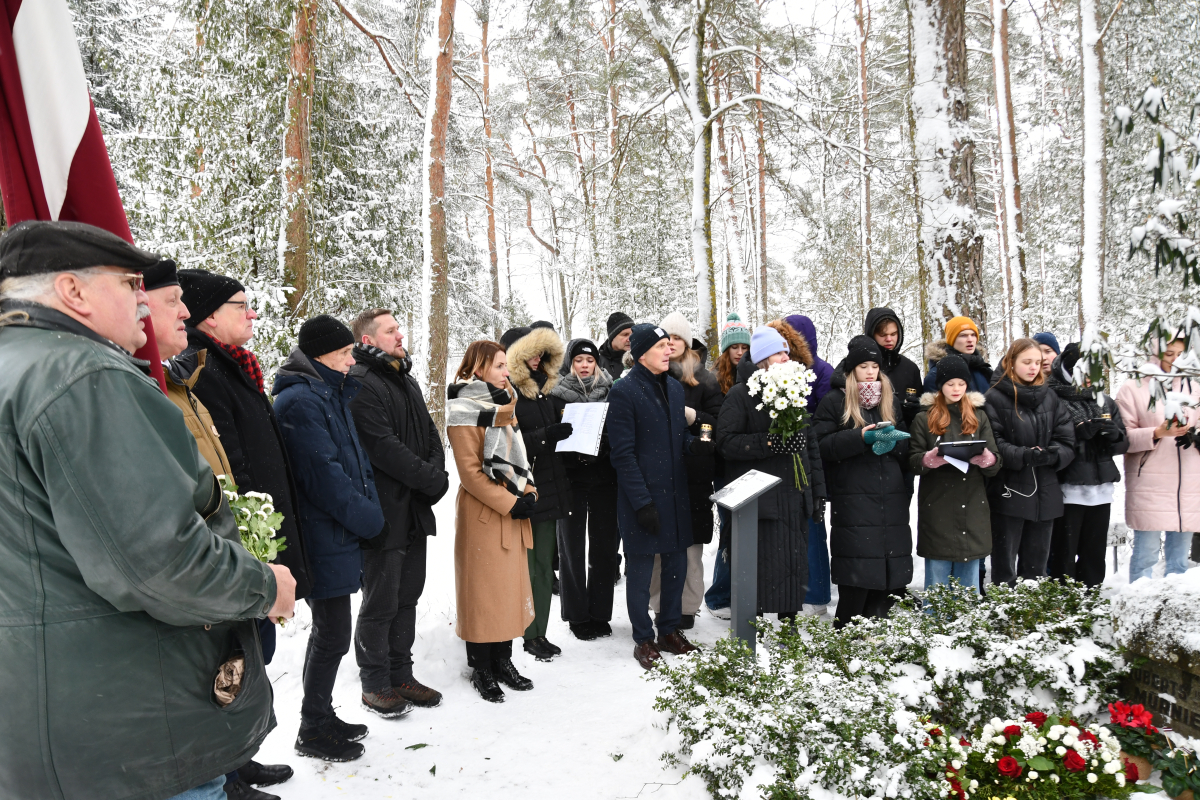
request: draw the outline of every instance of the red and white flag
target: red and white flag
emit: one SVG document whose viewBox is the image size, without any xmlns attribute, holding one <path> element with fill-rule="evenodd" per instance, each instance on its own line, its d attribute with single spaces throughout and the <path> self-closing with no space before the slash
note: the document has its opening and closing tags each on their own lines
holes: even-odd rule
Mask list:
<svg viewBox="0 0 1200 800">
<path fill-rule="evenodd" d="M 107 230 L 133 243 L 132 237 L 95 110 L 92 103 L 67 0 L 0 0 L 0 189 L 8 225 L 29 219 L 81 221 Z M 152 327 L 148 319 L 145 325 L 148 342 L 136 355 L 151 362 L 153 375 L 166 390 Z"/>
</svg>

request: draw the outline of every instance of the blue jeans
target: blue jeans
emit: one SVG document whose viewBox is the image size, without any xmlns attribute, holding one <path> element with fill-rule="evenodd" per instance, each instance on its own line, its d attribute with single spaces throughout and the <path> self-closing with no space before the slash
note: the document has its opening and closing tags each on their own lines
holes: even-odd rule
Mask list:
<svg viewBox="0 0 1200 800">
<path fill-rule="evenodd" d="M 811 605 L 827 605 L 831 600 L 830 561 L 827 543 L 827 535 L 824 523 L 809 519 L 807 555 L 808 569 L 808 586 L 804 602 Z"/>
<path fill-rule="evenodd" d="M 625 556 L 626 564 L 626 589 L 627 609 L 633 629 L 633 639 L 639 644 L 654 639 L 654 630 L 649 613 L 650 587 L 655 559 L 653 554 L 632 554 L 627 552 Z M 679 625 L 682 612 L 682 595 L 687 573 L 687 549 L 661 554 L 660 604 L 657 619 L 659 638 L 675 633 Z"/>
<path fill-rule="evenodd" d="M 716 609 L 729 608 L 731 604 L 731 575 L 730 564 L 724 551 L 718 550 L 714 564 L 712 584 L 705 594 L 704 598 L 706 606 L 710 609 Z"/>
<path fill-rule="evenodd" d="M 223 775 L 208 782 L 168 799 L 169 800 L 226 800 L 226 794 L 223 788 L 226 780 Z"/>
<path fill-rule="evenodd" d="M 980 563 L 983 559 L 976 559 L 964 562 L 930 559 L 926 558 L 924 562 L 925 566 L 924 588 L 927 590 L 936 585 L 949 585 L 951 577 L 955 579 L 963 586 L 971 588 L 978 592 L 980 573 Z"/>
<path fill-rule="evenodd" d="M 1130 563 L 1130 583 L 1144 577 L 1151 577 L 1151 573 L 1159 558 L 1163 532 L 1134 530 L 1133 550 Z M 1189 563 L 1189 554 L 1192 538 L 1191 532 L 1165 531 L 1165 539 L 1166 575 L 1177 574 L 1187 571 Z"/>
</svg>

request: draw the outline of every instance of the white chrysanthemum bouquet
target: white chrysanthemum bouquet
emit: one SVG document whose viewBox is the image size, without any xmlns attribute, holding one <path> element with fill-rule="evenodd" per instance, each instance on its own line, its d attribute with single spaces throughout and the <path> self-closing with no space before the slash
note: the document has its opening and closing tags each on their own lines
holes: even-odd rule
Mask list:
<svg viewBox="0 0 1200 800">
<path fill-rule="evenodd" d="M 747 381 L 750 396 L 759 398 L 761 402 L 755 407 L 759 410 L 767 409 L 772 422 L 768 432 L 783 443 L 786 452 L 791 454 L 797 487 L 807 486 L 807 478 L 800 454 L 806 441 L 804 430 L 809 426 L 809 414 L 807 408 L 807 400 L 817 379 L 814 372 L 799 362 L 788 361 L 757 370 Z"/>
</svg>

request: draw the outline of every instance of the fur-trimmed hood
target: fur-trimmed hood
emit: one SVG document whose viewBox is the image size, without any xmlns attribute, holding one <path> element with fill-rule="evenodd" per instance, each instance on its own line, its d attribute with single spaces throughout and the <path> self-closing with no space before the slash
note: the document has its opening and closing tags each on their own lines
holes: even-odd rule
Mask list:
<svg viewBox="0 0 1200 800">
<path fill-rule="evenodd" d="M 766 324 L 781 334 L 789 346 L 789 353 L 791 360 L 798 361 L 811 368 L 814 362 L 814 357 L 804 337 L 797 332 L 791 325 L 782 320 L 775 320 Z"/>
<path fill-rule="evenodd" d="M 966 396 L 974 407 L 981 408 L 986 405 L 986 398 L 984 394 L 974 391 L 968 391 Z M 925 392 L 920 399 L 920 403 L 923 408 L 930 408 L 936 400 L 937 392 Z"/>
<path fill-rule="evenodd" d="M 554 330 L 547 328 L 535 328 L 507 348 L 508 367 L 510 372 L 510 383 L 527 399 L 535 399 L 540 392 L 548 395 L 560 379 L 559 373 L 565 354 L 565 345 Z M 540 386 L 531 374 L 526 362 L 539 354 L 542 358 L 538 371 L 546 376 L 545 383 Z"/>
<path fill-rule="evenodd" d="M 943 340 L 934 340 L 926 344 L 924 351 L 924 356 L 927 361 L 939 361 L 946 356 L 952 353 L 963 355 L 955 350 Z M 980 343 L 976 348 L 975 353 L 986 361 L 988 360 L 987 353 Z"/>
</svg>

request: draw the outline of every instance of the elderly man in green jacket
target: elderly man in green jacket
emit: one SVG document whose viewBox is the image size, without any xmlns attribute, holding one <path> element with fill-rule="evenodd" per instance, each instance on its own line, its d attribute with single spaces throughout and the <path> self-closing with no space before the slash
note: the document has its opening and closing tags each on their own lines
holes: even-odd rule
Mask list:
<svg viewBox="0 0 1200 800">
<path fill-rule="evenodd" d="M 260 563 L 241 547 L 231 511 L 177 409 L 129 354 L 146 341 L 138 308 L 146 302 L 139 272 L 163 260 L 102 230 L 78 223 L 25 221 L 0 238 L 0 694 L 0 795 L 27 800 L 139 800 L 223 798 L 223 774 L 248 761 L 275 723 L 254 618 L 291 616 L 295 583 L 286 568 Z"/>
</svg>

